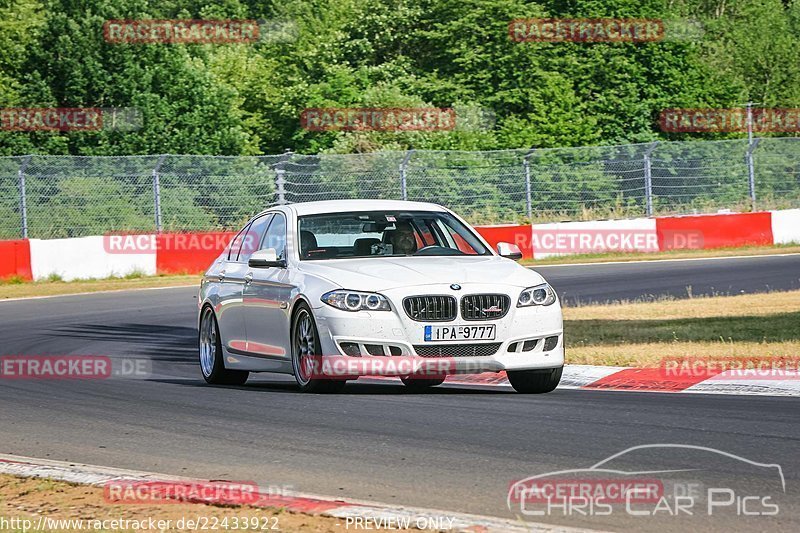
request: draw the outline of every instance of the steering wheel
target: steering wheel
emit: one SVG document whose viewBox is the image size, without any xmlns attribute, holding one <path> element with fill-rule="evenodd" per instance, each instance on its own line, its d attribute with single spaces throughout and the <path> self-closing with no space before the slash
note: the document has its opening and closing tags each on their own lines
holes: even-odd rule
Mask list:
<svg viewBox="0 0 800 533">
<path fill-rule="evenodd" d="M 428 245 L 416 251 L 413 255 L 464 255 L 462 251 L 438 245 Z"/>
<path fill-rule="evenodd" d="M 442 248 L 441 246 L 435 245 L 427 245 L 417 250 L 414 254 L 414 255 L 418 254 L 427 250 L 430 250 L 436 248 Z"/>
</svg>

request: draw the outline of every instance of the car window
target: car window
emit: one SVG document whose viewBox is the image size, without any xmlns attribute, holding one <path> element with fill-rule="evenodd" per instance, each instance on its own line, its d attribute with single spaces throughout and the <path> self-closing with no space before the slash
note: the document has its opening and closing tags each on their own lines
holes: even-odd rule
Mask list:
<svg viewBox="0 0 800 533">
<path fill-rule="evenodd" d="M 231 241 L 228 248 L 227 261 L 236 261 L 238 256 L 247 231 L 250 226 L 249 222 Z"/>
<path fill-rule="evenodd" d="M 286 221 L 284 216 L 280 213 L 276 213 L 263 239 L 259 249 L 265 249 L 272 248 L 276 250 L 277 258 L 280 260 L 286 258 L 285 252 L 286 244 Z"/>
<path fill-rule="evenodd" d="M 473 232 L 451 214 L 444 212 L 420 212 L 416 211 L 402 212 L 366 211 L 368 212 L 337 213 L 301 216 L 299 220 L 300 259 L 331 259 L 353 257 L 376 257 L 418 255 L 489 255 L 490 253 Z"/>
<path fill-rule="evenodd" d="M 248 230 L 244 235 L 242 244 L 238 256 L 238 261 L 247 261 L 252 253 L 258 249 L 258 245 L 262 240 L 265 233 L 273 217 L 273 213 L 268 213 L 253 220 Z"/>
<path fill-rule="evenodd" d="M 473 247 L 453 228 L 450 225 L 440 221 L 441 226 L 444 228 L 444 233 L 449 243 L 463 253 L 467 255 L 473 255 L 477 253 Z"/>
</svg>

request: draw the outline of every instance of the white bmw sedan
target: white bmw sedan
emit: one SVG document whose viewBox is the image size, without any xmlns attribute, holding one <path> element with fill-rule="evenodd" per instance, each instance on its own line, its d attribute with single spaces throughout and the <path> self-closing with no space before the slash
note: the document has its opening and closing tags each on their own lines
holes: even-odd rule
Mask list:
<svg viewBox="0 0 800 533">
<path fill-rule="evenodd" d="M 206 382 L 214 384 L 243 384 L 251 372 L 273 372 L 293 374 L 302 391 L 337 391 L 349 380 L 366 375 L 396 375 L 408 386 L 419 389 L 440 384 L 449 373 L 506 372 L 511 385 L 521 393 L 551 392 L 560 381 L 564 360 L 562 314 L 556 293 L 539 274 L 514 262 L 522 257 L 517 246 L 501 242 L 494 251 L 480 235 L 456 214 L 436 204 L 383 200 L 346 200 L 292 204 L 272 208 L 251 219 L 204 275 L 199 294 L 199 363 Z M 424 372 L 418 362 L 433 363 L 436 372 Z M 411 361 L 412 367 L 396 364 Z"/>
</svg>

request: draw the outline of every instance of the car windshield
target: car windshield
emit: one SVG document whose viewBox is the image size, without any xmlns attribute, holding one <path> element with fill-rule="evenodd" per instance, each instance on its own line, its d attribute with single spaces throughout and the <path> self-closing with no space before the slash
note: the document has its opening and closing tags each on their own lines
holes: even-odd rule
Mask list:
<svg viewBox="0 0 800 533">
<path fill-rule="evenodd" d="M 421 212 L 370 211 L 301 216 L 299 220 L 300 260 L 313 260 L 364 257 L 430 256 L 490 255 L 491 253 L 470 228 L 448 212 Z"/>
</svg>

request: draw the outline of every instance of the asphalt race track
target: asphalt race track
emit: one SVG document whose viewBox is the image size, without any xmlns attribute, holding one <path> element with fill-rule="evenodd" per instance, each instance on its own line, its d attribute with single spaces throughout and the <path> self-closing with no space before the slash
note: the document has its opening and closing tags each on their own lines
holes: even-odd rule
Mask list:
<svg viewBox="0 0 800 533">
<path fill-rule="evenodd" d="M 692 517 L 691 526 L 703 530 L 800 530 L 800 401 L 790 398 L 560 390 L 543 396 L 523 396 L 504 390 L 446 386 L 423 394 L 408 393 L 399 383 L 353 383 L 337 396 L 298 394 L 287 377 L 259 376 L 243 387 L 208 387 L 202 382 L 196 362 L 196 289 L 182 288 L 111 293 L 0 302 L 0 355 L 90 354 L 146 361 L 149 378 L 81 381 L 0 381 L 0 452 L 216 479 L 251 480 L 263 485 L 288 485 L 299 491 L 464 512 L 511 517 L 505 500 L 510 483 L 534 474 L 585 467 L 632 446 L 651 443 L 676 443 L 712 447 L 761 463 L 779 463 L 787 480 L 779 517 L 744 518 L 731 513 Z M 694 294 L 752 292 L 800 288 L 800 255 L 778 257 L 541 268 L 562 296 L 584 302 L 668 295 L 685 297 L 690 284 Z M 662 522 L 618 515 L 603 519 L 553 515 L 536 521 L 606 529 L 686 530 L 685 523 L 665 517 Z M 765 471 L 742 468 L 736 461 L 713 469 L 702 463 L 689 476 L 707 486 L 733 482 L 761 489 L 773 481 Z M 677 459 L 666 453 L 627 458 L 626 469 L 651 470 Z"/>
</svg>

